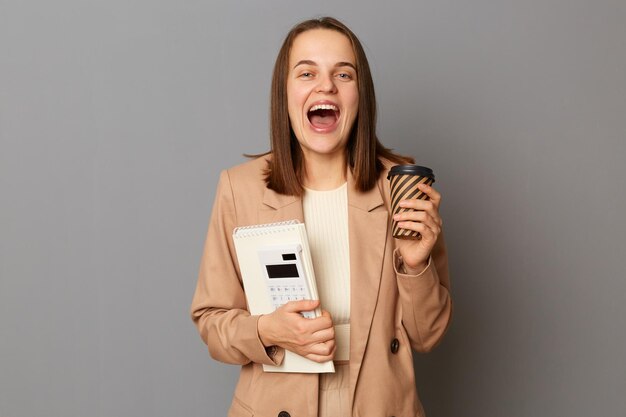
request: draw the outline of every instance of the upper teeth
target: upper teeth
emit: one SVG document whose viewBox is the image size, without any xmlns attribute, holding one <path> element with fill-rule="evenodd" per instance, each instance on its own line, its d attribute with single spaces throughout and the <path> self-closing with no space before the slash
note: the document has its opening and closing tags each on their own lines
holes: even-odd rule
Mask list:
<svg viewBox="0 0 626 417">
<path fill-rule="evenodd" d="M 308 111 L 325 110 L 329 110 L 338 111 L 338 108 L 335 106 L 331 104 L 317 104 L 319 105 L 315 105 Z"/>
</svg>

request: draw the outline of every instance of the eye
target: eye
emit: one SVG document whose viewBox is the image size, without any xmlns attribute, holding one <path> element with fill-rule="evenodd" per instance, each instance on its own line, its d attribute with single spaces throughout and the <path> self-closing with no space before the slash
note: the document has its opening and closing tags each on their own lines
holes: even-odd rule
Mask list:
<svg viewBox="0 0 626 417">
<path fill-rule="evenodd" d="M 304 72 L 299 75 L 300 78 L 311 78 L 313 77 L 313 73 L 309 72 Z"/>
<path fill-rule="evenodd" d="M 337 75 L 339 79 L 346 80 L 351 80 L 353 78 L 351 74 L 347 73 L 340 73 Z"/>
</svg>

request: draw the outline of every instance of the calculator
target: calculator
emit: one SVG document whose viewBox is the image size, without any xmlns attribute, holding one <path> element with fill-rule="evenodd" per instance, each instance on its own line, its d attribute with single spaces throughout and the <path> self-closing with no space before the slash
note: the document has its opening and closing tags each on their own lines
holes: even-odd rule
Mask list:
<svg viewBox="0 0 626 417">
<path fill-rule="evenodd" d="M 300 244 L 289 244 L 285 245 L 273 246 L 261 248 L 258 252 L 266 282 L 267 291 L 272 306 L 275 309 L 290 301 L 294 301 L 307 299 L 311 299 L 308 283 L 302 261 L 302 248 Z M 314 311 L 300 312 L 305 318 L 313 318 L 316 316 Z"/>
</svg>

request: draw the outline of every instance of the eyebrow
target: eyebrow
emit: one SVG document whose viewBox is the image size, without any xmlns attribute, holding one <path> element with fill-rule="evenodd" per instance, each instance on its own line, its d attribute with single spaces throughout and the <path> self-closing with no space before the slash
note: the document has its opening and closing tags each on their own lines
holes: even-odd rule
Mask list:
<svg viewBox="0 0 626 417">
<path fill-rule="evenodd" d="M 317 65 L 314 61 L 310 60 L 301 60 L 292 68 L 295 68 L 301 65 L 306 65 L 317 66 Z M 353 68 L 356 72 L 356 68 L 355 65 L 349 62 L 345 62 L 341 61 L 342 62 L 337 62 L 334 66 L 335 68 L 347 66 Z"/>
</svg>

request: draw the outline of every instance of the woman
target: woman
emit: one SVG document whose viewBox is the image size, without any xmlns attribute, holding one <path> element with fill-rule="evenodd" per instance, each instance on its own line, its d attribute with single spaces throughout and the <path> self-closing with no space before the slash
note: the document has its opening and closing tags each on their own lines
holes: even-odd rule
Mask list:
<svg viewBox="0 0 626 417">
<path fill-rule="evenodd" d="M 391 236 L 388 170 L 394 164 L 411 162 L 386 150 L 375 137 L 375 95 L 368 63 L 359 40 L 346 26 L 331 17 L 302 22 L 290 31 L 279 53 L 273 74 L 271 108 L 271 152 L 221 173 L 191 313 L 213 359 L 242 366 L 229 416 L 424 416 L 416 391 L 411 348 L 423 353 L 433 348 L 445 333 L 451 313 L 447 259 L 438 209 L 442 197 L 433 187 L 421 186 L 431 201 L 408 200 L 401 203 L 416 210 L 396 218 L 403 228 L 421 232 L 421 240 L 396 240 Z M 231 235 L 234 227 L 295 219 L 306 222 L 323 311 L 321 318 L 304 319 L 299 312 L 315 309 L 320 302 L 307 300 L 288 303 L 268 315 L 252 316 L 248 313 Z M 261 364 L 281 364 L 285 348 L 317 362 L 335 360 L 335 374 L 264 373 Z"/>
</svg>

